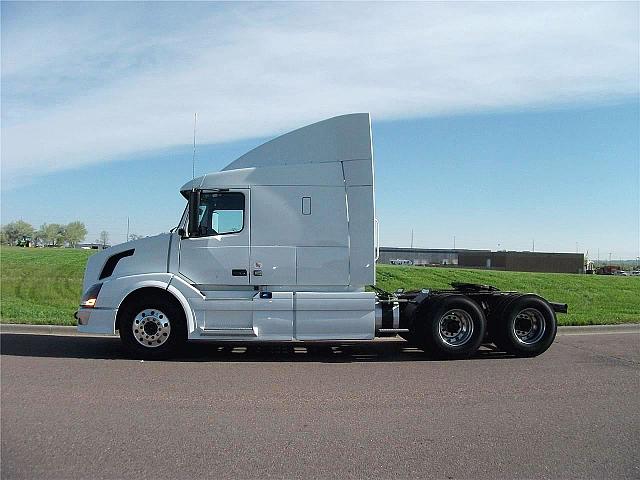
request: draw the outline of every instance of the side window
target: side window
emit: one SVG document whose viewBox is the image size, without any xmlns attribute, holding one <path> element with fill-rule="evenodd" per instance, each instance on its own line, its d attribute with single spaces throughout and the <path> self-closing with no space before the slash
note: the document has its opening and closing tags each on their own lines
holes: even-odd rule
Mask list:
<svg viewBox="0 0 640 480">
<path fill-rule="evenodd" d="M 244 215 L 245 199 L 243 194 L 238 192 L 210 193 L 202 192 L 200 199 L 199 234 L 203 236 L 220 235 L 240 232 L 244 226 Z"/>
</svg>

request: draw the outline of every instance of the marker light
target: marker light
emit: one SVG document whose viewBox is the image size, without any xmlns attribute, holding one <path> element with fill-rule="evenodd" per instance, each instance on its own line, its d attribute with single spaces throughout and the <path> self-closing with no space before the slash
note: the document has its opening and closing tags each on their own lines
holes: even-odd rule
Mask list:
<svg viewBox="0 0 640 480">
<path fill-rule="evenodd" d="M 91 286 L 85 293 L 82 297 L 80 304 L 80 307 L 85 308 L 92 308 L 95 306 L 97 298 L 102 286 L 102 283 L 98 283 Z"/>
</svg>

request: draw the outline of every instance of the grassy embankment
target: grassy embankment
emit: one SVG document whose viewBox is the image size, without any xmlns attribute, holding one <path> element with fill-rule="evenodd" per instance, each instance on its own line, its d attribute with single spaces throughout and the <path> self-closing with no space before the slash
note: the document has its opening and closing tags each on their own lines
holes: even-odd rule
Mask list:
<svg viewBox="0 0 640 480">
<path fill-rule="evenodd" d="M 429 288 L 446 288 L 449 282 L 456 281 L 490 284 L 505 290 L 535 292 L 550 300 L 568 303 L 570 314 L 558 316 L 560 324 L 567 325 L 602 324 L 640 322 L 640 278 L 629 277 L 509 272 L 381 265 L 377 271 L 378 287 L 391 291 L 401 287 L 406 289 Z M 74 325 L 73 315 L 79 300 L 85 263 L 92 251 L 67 249 L 32 249 L 1 247 L 0 252 L 0 316 L 3 323 L 61 324 Z"/>
<path fill-rule="evenodd" d="M 73 314 L 77 309 L 81 293 L 84 270 L 87 259 L 93 252 L 89 250 L 72 249 L 4 247 L 0 248 L 0 318 L 3 323 L 17 323 L 75 325 Z"/>
</svg>

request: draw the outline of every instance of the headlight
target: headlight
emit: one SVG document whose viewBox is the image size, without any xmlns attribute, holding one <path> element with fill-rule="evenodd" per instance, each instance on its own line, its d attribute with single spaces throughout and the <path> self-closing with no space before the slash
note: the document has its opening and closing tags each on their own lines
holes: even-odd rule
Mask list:
<svg viewBox="0 0 640 480">
<path fill-rule="evenodd" d="M 102 283 L 98 283 L 91 286 L 83 295 L 80 303 L 80 307 L 85 308 L 92 308 L 95 306 L 97 298 L 102 286 Z"/>
</svg>

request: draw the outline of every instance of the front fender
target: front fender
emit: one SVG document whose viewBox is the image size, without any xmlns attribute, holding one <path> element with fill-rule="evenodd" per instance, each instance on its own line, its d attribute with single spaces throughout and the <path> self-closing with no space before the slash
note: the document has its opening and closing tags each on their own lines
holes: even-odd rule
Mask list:
<svg viewBox="0 0 640 480">
<path fill-rule="evenodd" d="M 187 323 L 188 332 L 193 332 L 196 327 L 195 315 L 185 295 L 182 291 L 184 288 L 179 289 L 171 285 L 174 275 L 169 273 L 155 273 L 151 274 L 143 274 L 119 277 L 104 282 L 95 306 L 101 309 L 112 309 L 117 311 L 126 297 L 132 293 L 142 288 L 157 288 L 165 290 L 176 298 L 183 308 Z M 190 290 L 198 291 L 189 286 Z M 114 319 L 114 332 L 115 330 L 115 317 Z"/>
</svg>

